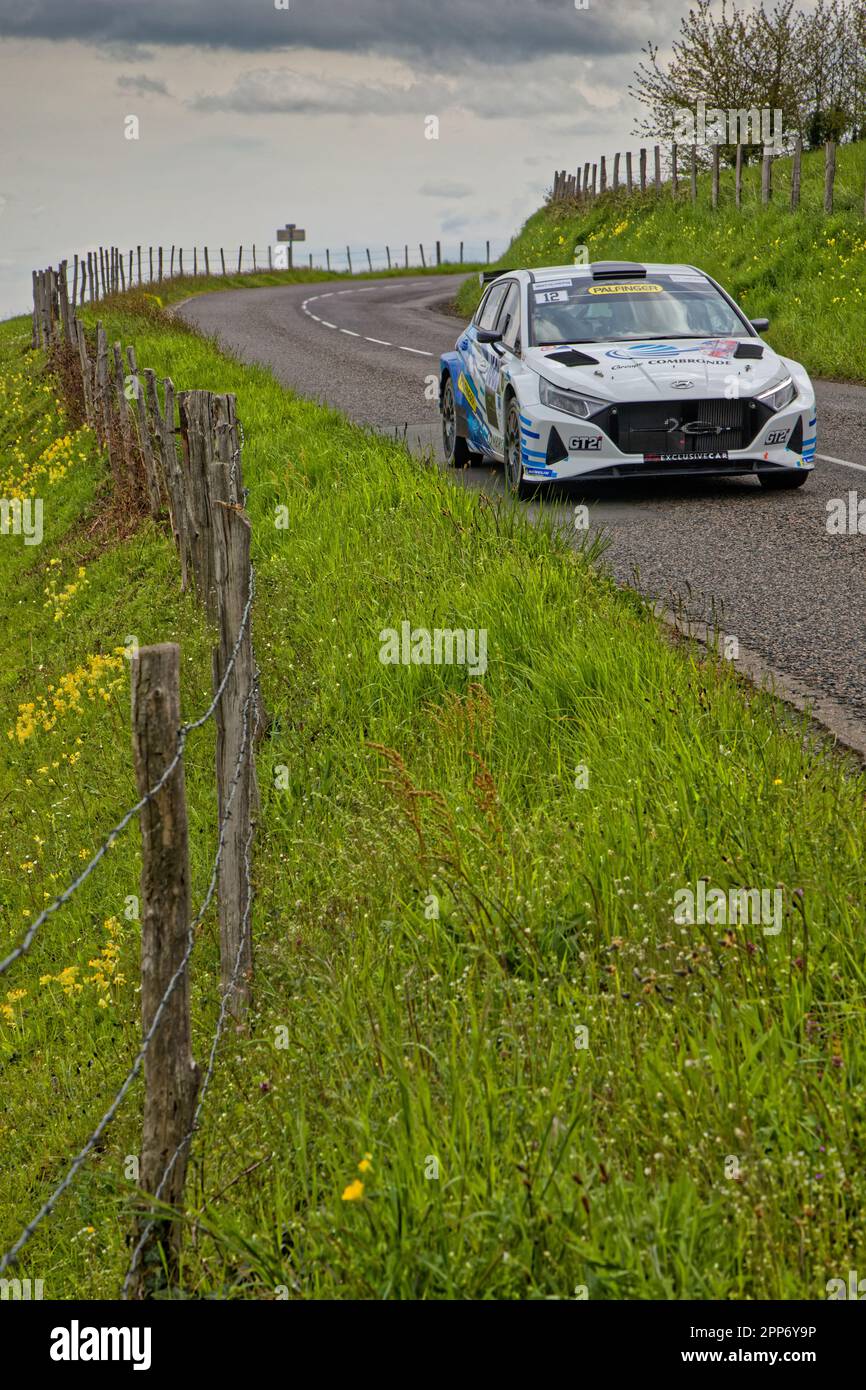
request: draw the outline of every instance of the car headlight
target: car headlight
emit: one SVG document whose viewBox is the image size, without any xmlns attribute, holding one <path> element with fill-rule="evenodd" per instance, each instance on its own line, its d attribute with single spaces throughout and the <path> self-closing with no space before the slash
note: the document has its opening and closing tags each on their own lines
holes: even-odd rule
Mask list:
<svg viewBox="0 0 866 1390">
<path fill-rule="evenodd" d="M 780 383 L 759 395 L 757 399 L 762 401 L 774 412 L 779 411 L 791 402 L 797 395 L 797 389 L 792 377 L 788 376 Z"/>
<path fill-rule="evenodd" d="M 607 402 L 555 386 L 543 378 L 539 378 L 541 403 L 551 408 L 585 419 L 606 406 Z"/>
</svg>

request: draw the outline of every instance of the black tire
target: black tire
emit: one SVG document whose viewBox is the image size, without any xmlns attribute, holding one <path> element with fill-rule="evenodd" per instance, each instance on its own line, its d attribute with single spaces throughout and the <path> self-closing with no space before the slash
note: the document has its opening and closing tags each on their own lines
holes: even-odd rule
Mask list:
<svg viewBox="0 0 866 1390">
<path fill-rule="evenodd" d="M 769 473 L 763 472 L 758 475 L 761 486 L 769 490 L 784 490 L 798 488 L 806 483 L 810 475 L 810 470 L 786 470 L 775 473 Z"/>
<path fill-rule="evenodd" d="M 447 466 L 455 468 L 465 468 L 480 459 L 480 455 L 470 450 L 468 442 L 465 437 L 459 435 L 457 431 L 457 422 L 456 403 L 452 379 L 450 373 L 445 382 L 440 403 L 443 445 Z"/>
<path fill-rule="evenodd" d="M 520 410 L 516 397 L 512 396 L 507 400 L 504 445 L 504 470 L 506 487 L 513 496 L 524 500 L 534 494 L 535 488 L 523 478 L 522 449 L 520 426 Z"/>
</svg>

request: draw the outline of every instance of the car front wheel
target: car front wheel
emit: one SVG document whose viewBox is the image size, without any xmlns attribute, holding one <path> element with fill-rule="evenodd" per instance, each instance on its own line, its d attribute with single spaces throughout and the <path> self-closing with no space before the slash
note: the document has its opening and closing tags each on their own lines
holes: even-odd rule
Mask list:
<svg viewBox="0 0 866 1390">
<path fill-rule="evenodd" d="M 532 495 L 534 488 L 523 478 L 522 448 L 520 426 L 520 412 L 518 403 L 515 397 L 511 397 L 508 406 L 506 418 L 505 443 L 504 455 L 505 459 L 505 479 L 508 490 L 516 497 L 524 499 Z"/>
</svg>

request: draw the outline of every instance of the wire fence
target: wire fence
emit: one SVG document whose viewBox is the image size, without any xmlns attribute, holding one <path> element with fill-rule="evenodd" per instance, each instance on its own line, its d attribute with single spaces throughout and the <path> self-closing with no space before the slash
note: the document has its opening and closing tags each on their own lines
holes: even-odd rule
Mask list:
<svg viewBox="0 0 866 1390">
<path fill-rule="evenodd" d="M 307 248 L 306 243 L 254 244 L 228 248 L 221 246 L 139 246 L 134 248 L 102 247 L 73 256 L 68 287 L 73 306 L 78 307 L 133 288 L 158 286 L 176 278 L 224 276 L 293 270 L 323 271 L 349 275 L 364 273 L 488 264 L 502 254 L 507 243 L 503 238 L 444 241 L 440 238 L 417 243 L 387 244 L 352 244 Z"/>
<path fill-rule="evenodd" d="M 154 1290 L 154 1264 L 171 1280 L 180 1226 L 153 1210 L 167 1196 L 176 1210 L 183 1192 L 186 1159 L 216 1067 L 219 1044 L 228 1018 L 243 1019 L 248 1011 L 252 959 L 251 920 L 253 897 L 251 858 L 258 798 L 254 750 L 265 723 L 251 633 L 255 587 L 241 458 L 243 439 L 233 397 L 198 391 L 180 393 L 176 420 L 173 382 L 162 382 L 162 404 L 153 372 L 138 373 L 133 351 L 115 344 L 112 362 L 101 322 L 90 342 L 68 293 L 66 263 L 34 275 L 33 341 L 48 348 L 64 382 L 76 366 L 84 414 L 108 455 L 115 482 L 157 520 L 167 519 L 179 554 L 183 587 L 191 586 L 219 634 L 213 662 L 213 696 L 206 710 L 192 722 L 180 722 L 180 650 L 175 646 L 143 648 L 133 654 L 133 751 L 140 796 L 113 827 L 81 873 L 39 914 L 0 964 L 0 976 L 29 952 L 41 928 L 86 883 L 123 831 L 139 815 L 142 834 L 142 1042 L 113 1098 L 57 1184 L 0 1259 L 0 1275 L 11 1266 L 82 1170 L 144 1067 L 146 1084 L 139 1188 L 144 1208 L 122 1296 L 148 1297 Z M 190 908 L 184 757 L 189 737 L 213 719 L 217 729 L 216 778 L 219 806 L 218 841 L 204 897 L 194 915 Z M 201 1091 L 190 1048 L 189 971 L 197 930 L 215 899 L 219 905 L 221 982 L 218 1014 Z M 165 1063 L 182 1055 L 188 1052 L 193 1091 L 177 1095 L 176 1067 Z M 145 1261 L 149 1245 L 158 1245 L 157 1260 Z"/>
</svg>

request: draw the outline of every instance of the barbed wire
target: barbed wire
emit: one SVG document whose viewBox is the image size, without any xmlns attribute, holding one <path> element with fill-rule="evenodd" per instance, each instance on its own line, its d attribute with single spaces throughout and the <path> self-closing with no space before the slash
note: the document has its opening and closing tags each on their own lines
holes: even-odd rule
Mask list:
<svg viewBox="0 0 866 1390">
<path fill-rule="evenodd" d="M 182 726 L 178 731 L 176 752 L 160 778 L 118 822 L 81 873 L 41 912 L 27 930 L 18 944 L 0 963 L 0 977 L 15 963 L 28 952 L 37 933 L 53 913 L 59 910 L 89 878 L 108 851 L 137 814 L 157 795 L 177 767 L 183 755 L 188 736 L 205 725 L 214 714 L 221 700 L 238 655 L 250 617 L 255 591 L 255 575 L 251 564 L 249 575 L 249 593 L 236 641 L 218 688 L 208 708 L 200 718 Z"/>
<path fill-rule="evenodd" d="M 231 976 L 222 996 L 217 1022 L 209 1053 L 208 1063 L 190 1128 L 179 1142 L 165 1167 L 152 1199 L 155 1203 L 159 1201 L 179 1157 L 189 1146 L 198 1128 L 202 1110 L 215 1070 L 216 1056 L 228 1014 L 229 1003 L 237 987 L 252 904 L 252 890 L 250 852 L 255 828 L 251 821 L 244 852 L 245 905 L 241 923 L 239 944 Z M 141 1254 L 158 1218 L 152 1217 L 143 1229 L 136 1245 L 125 1277 L 121 1297 L 127 1299 L 130 1284 L 138 1266 Z M 243 756 L 250 734 L 250 705 L 252 700 L 257 707 L 256 686 L 255 682 L 251 687 L 244 706 L 244 730 L 239 763 L 243 762 Z"/>
<path fill-rule="evenodd" d="M 189 924 L 184 954 L 163 995 L 133 1063 L 114 1098 L 88 1139 L 75 1157 L 64 1177 L 6 1253 L 0 1259 L 0 1275 L 5 1271 L 32 1237 L 42 1222 L 53 1210 L 60 1198 L 74 1180 L 89 1155 L 115 1116 L 136 1078 L 171 997 L 184 975 L 194 947 L 196 929 L 204 918 L 215 894 L 231 809 L 239 781 L 247 745 L 248 711 L 255 687 L 252 683 L 244 707 L 245 730 L 221 822 L 218 844 L 207 891 L 198 912 Z"/>
</svg>

